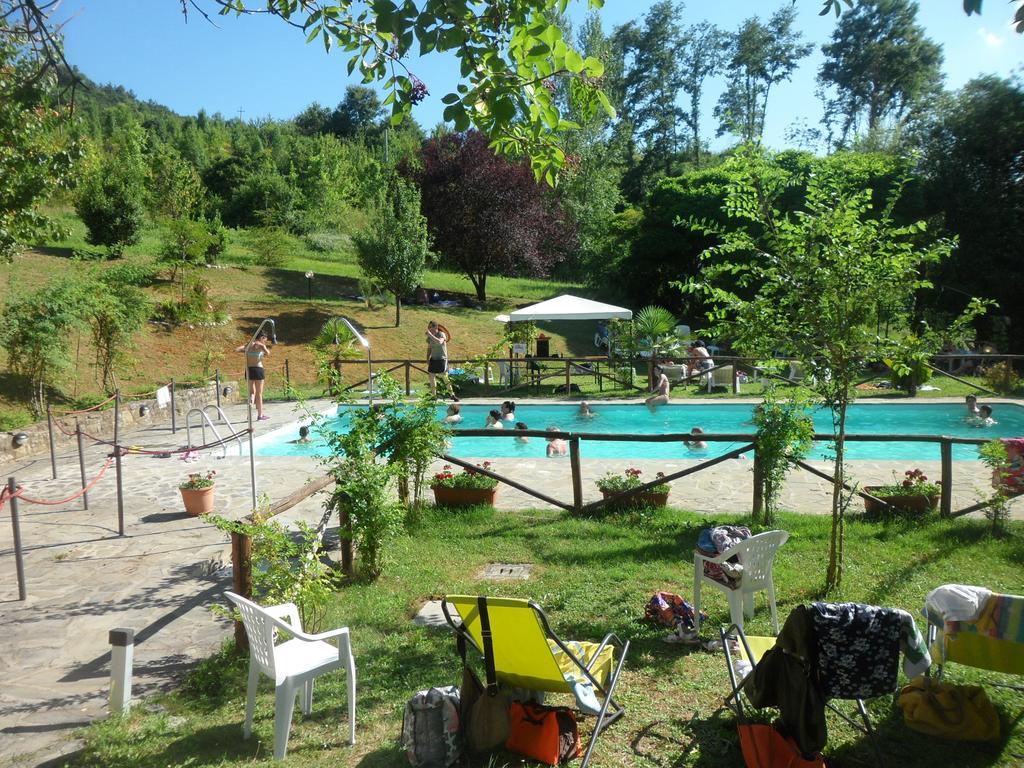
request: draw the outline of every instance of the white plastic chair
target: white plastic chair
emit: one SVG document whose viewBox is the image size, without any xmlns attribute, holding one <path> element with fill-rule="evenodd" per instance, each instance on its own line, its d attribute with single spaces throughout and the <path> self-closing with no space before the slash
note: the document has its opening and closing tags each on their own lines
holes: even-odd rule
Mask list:
<svg viewBox="0 0 1024 768">
<path fill-rule="evenodd" d="M 715 557 L 704 556 L 699 550 L 694 550 L 694 605 L 696 629 L 700 629 L 701 584 L 709 584 L 726 593 L 729 603 L 731 622 L 742 628 L 744 617 L 752 618 L 754 611 L 754 592 L 766 591 L 771 613 L 773 632 L 777 635 L 779 631 L 776 600 L 773 581 L 772 568 L 776 552 L 788 539 L 788 532 L 779 530 L 765 532 L 749 538 Z M 732 588 L 704 574 L 704 563 L 724 563 L 735 555 L 742 566 L 742 575 L 738 587 Z"/>
<path fill-rule="evenodd" d="M 349 629 L 345 627 L 313 635 L 303 633 L 297 607 L 290 603 L 264 608 L 228 590 L 225 595 L 239 608 L 248 638 L 250 649 L 246 712 L 243 733 L 245 739 L 251 735 L 257 685 L 261 672 L 275 681 L 276 689 L 273 751 L 275 760 L 284 760 L 296 696 L 302 690 L 302 712 L 309 715 L 312 708 L 313 683 L 315 678 L 342 667 L 347 668 L 347 699 L 349 718 L 349 744 L 355 744 L 355 705 L 356 671 L 350 643 Z M 274 644 L 279 630 L 294 636 L 279 645 Z M 324 641 L 337 637 L 337 646 Z"/>
<path fill-rule="evenodd" d="M 712 369 L 707 376 L 707 392 L 711 393 L 714 388 L 719 387 L 723 387 L 731 391 L 739 392 L 739 387 L 738 383 L 734 381 L 735 375 L 735 370 L 733 365 L 723 365 Z"/>
</svg>

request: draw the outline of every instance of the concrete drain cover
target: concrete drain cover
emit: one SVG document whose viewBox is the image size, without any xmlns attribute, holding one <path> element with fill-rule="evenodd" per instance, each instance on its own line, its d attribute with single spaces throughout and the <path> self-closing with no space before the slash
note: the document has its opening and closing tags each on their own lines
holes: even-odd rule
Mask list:
<svg viewBox="0 0 1024 768">
<path fill-rule="evenodd" d="M 440 600 L 431 600 L 426 602 L 415 616 L 413 620 L 415 625 L 430 627 L 446 627 L 447 623 L 442 612 Z"/>
<path fill-rule="evenodd" d="M 481 580 L 526 580 L 530 577 L 530 573 L 532 568 L 532 564 L 520 564 L 492 563 L 485 568 L 478 574 L 477 578 Z"/>
</svg>

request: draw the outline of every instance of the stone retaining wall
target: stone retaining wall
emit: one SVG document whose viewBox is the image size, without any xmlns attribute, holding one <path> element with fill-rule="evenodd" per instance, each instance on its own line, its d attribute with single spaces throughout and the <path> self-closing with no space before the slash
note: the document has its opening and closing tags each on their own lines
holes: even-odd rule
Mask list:
<svg viewBox="0 0 1024 768">
<path fill-rule="evenodd" d="M 0 464 L 47 453 L 49 449 L 48 427 L 46 420 L 7 433 L 0 433 Z M 171 420 L 170 404 L 159 408 L 155 398 L 124 401 L 121 408 L 121 424 L 123 429 L 136 429 L 150 425 L 169 424 Z M 186 415 L 191 409 L 216 403 L 216 385 L 211 383 L 205 386 L 194 388 L 177 388 L 175 392 L 176 423 L 179 431 L 184 431 Z M 114 428 L 114 407 L 108 407 L 103 410 L 91 411 L 77 416 L 84 432 L 106 439 L 112 439 Z M 221 381 L 221 405 L 225 406 L 242 401 L 238 381 Z M 55 442 L 58 452 L 75 448 L 75 437 L 66 435 L 55 426 L 54 431 Z M 76 416 L 65 416 L 59 419 L 65 430 L 73 433 Z M 23 433 L 29 437 L 22 446 L 15 446 L 14 435 Z M 140 414 L 144 405 L 149 411 L 144 415 Z M 229 392 L 225 396 L 224 391 L 229 388 Z"/>
</svg>

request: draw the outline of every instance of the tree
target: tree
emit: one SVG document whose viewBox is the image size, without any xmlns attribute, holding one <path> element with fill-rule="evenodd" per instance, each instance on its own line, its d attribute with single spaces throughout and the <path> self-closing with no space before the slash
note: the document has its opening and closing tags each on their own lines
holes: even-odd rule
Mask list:
<svg viewBox="0 0 1024 768">
<path fill-rule="evenodd" d="M 824 121 L 832 135 L 838 134 L 836 144 L 842 145 L 863 126 L 870 134 L 888 123 L 895 129 L 921 111 L 927 98 L 935 96 L 941 85 L 942 52 L 940 47 L 926 37 L 923 27 L 917 22 L 918 4 L 912 0 L 860 0 L 855 10 L 842 16 L 833 33 L 831 42 L 822 47 L 825 59 L 818 72 L 818 80 L 825 107 Z"/>
<path fill-rule="evenodd" d="M 201 214 L 204 192 L 201 178 L 193 165 L 184 159 L 173 146 L 158 142 L 149 153 L 148 208 L 154 217 L 187 218 L 195 218 Z"/>
<path fill-rule="evenodd" d="M 707 22 L 702 22 L 688 28 L 684 34 L 679 63 L 681 88 L 689 98 L 689 108 L 682 111 L 682 117 L 691 134 L 691 150 L 695 164 L 700 164 L 703 142 L 700 135 L 701 103 L 705 81 L 719 73 L 724 56 L 728 48 L 728 37 L 717 27 Z"/>
<path fill-rule="evenodd" d="M 0 327 L 0 342 L 7 354 L 8 364 L 13 372 L 25 378 L 30 390 L 30 406 L 36 418 L 43 414 L 47 389 L 56 385 L 70 365 L 68 336 L 73 329 L 82 327 L 88 293 L 75 280 L 62 280 L 43 287 L 32 293 L 9 295 L 2 312 Z"/>
<path fill-rule="evenodd" d="M 702 254 L 703 274 L 686 285 L 685 290 L 704 293 L 714 307 L 708 315 L 715 335 L 733 340 L 733 346 L 744 355 L 771 357 L 779 348 L 798 359 L 814 374 L 809 386 L 832 412 L 835 460 L 830 549 L 825 587 L 837 588 L 842 582 L 845 509 L 849 499 L 844 498 L 846 418 L 858 372 L 868 360 L 897 355 L 901 344 L 896 340 L 879 340 L 876 330 L 876 307 L 910 307 L 915 293 L 931 285 L 918 276 L 925 264 L 940 261 L 951 250 L 948 241 L 925 241 L 923 221 L 902 228 L 893 221 L 894 194 L 882 211 L 872 211 L 870 190 L 852 190 L 838 175 L 823 172 L 806 179 L 807 192 L 803 210 L 791 215 L 780 214 L 776 200 L 795 181 L 790 174 L 781 174 L 758 149 L 742 148 L 727 164 L 735 176 L 724 209 L 738 227 L 691 221 L 690 225 L 721 240 Z"/>
<path fill-rule="evenodd" d="M 331 113 L 326 125 L 326 129 L 340 138 L 350 138 L 360 135 L 365 135 L 378 128 L 383 112 L 383 107 L 376 92 L 364 86 L 348 85 L 344 99 Z"/>
<path fill-rule="evenodd" d="M 374 218 L 368 230 L 354 237 L 359 267 L 365 276 L 393 294 L 395 298 L 395 327 L 400 326 L 401 297 L 412 293 L 420 283 L 429 255 L 428 235 L 425 217 L 421 213 L 420 193 L 412 185 L 393 173 L 388 179 L 372 214 Z"/>
<path fill-rule="evenodd" d="M 768 99 L 773 86 L 790 78 L 799 61 L 811 53 L 813 46 L 801 43 L 802 34 L 794 28 L 797 10 L 791 4 L 776 11 L 765 26 L 756 16 L 747 20 L 732 37 L 726 90 L 721 96 L 713 112 L 720 122 L 717 135 L 732 133 L 746 142 L 757 141 L 763 135 Z"/>
<path fill-rule="evenodd" d="M 943 213 L 945 228 L 960 240 L 951 258 L 934 268 L 932 275 L 940 290 L 932 299 L 932 305 L 946 312 L 956 312 L 965 303 L 964 293 L 994 298 L 1001 307 L 1000 314 L 1009 319 L 1009 328 L 993 328 L 992 334 L 1001 351 L 1024 352 L 1024 308 L 1019 289 L 1024 283 L 1024 266 L 1020 258 L 1024 229 L 1024 80 L 985 76 L 968 82 L 957 94 L 939 104 L 924 133 L 922 167 L 928 208 Z"/>
<path fill-rule="evenodd" d="M 837 17 L 841 14 L 843 2 L 848 7 L 853 8 L 853 0 L 823 0 L 823 8 L 818 14 L 824 16 L 833 11 Z M 963 0 L 962 5 L 964 12 L 969 16 L 976 14 L 981 15 L 983 0 Z M 1013 19 L 1011 23 L 1015 28 L 1018 33 L 1024 33 L 1024 6 L 1019 6 L 1016 11 Z"/>
<path fill-rule="evenodd" d="M 87 243 L 107 248 L 109 256 L 120 257 L 126 246 L 137 243 L 140 239 L 144 213 L 143 204 L 145 197 L 144 183 L 146 174 L 142 149 L 145 138 L 144 130 L 135 123 L 119 129 L 112 135 L 109 144 L 93 162 L 86 172 L 77 191 L 75 202 L 76 212 L 87 228 Z"/>
<path fill-rule="evenodd" d="M 134 286 L 100 275 L 93 287 L 90 298 L 84 305 L 84 312 L 91 331 L 101 385 L 110 393 L 117 387 L 115 367 L 126 359 L 131 348 L 134 335 L 143 327 L 151 312 L 151 303 L 144 292 Z"/>
<path fill-rule="evenodd" d="M 570 118 L 579 124 L 579 128 L 566 132 L 564 144 L 569 163 L 556 190 L 566 212 L 577 227 L 579 243 L 574 262 L 565 264 L 568 269 L 563 273 L 576 277 L 595 274 L 609 258 L 612 219 L 622 200 L 619 186 L 622 175 L 615 138 L 609 139 L 609 118 L 601 112 L 588 119 L 575 103 L 575 97 L 571 90 L 567 95 L 566 112 Z M 581 50 L 604 61 L 614 58 L 614 44 L 604 35 L 599 14 L 590 14 L 581 29 L 578 44 Z"/>
<path fill-rule="evenodd" d="M 645 168 L 657 168 L 668 174 L 671 170 L 671 163 L 678 149 L 678 125 L 684 116 L 676 101 L 683 82 L 680 61 L 678 53 L 684 44 L 681 30 L 677 22 L 681 9 L 671 0 L 658 0 L 644 17 L 643 29 L 638 29 L 633 22 L 617 32 L 630 56 L 624 78 L 624 111 L 643 147 Z"/>
<path fill-rule="evenodd" d="M 537 183 L 524 162 L 513 162 L 493 153 L 486 138 L 477 131 L 446 135 L 427 142 L 421 150 L 421 168 L 415 173 L 421 189 L 422 207 L 435 248 L 444 260 L 467 276 L 473 283 L 478 300 L 486 301 L 486 280 L 490 274 L 528 274 L 543 276 L 575 246 L 575 228 L 566 218 L 560 205 Z"/>
<path fill-rule="evenodd" d="M 7 19 L 0 14 L 0 261 L 11 261 L 23 245 L 46 238 L 66 236 L 66 232 L 37 209 L 55 190 L 71 185 L 71 167 L 79 155 L 78 143 L 62 137 L 56 129 L 64 115 L 52 107 L 46 95 L 53 84 L 53 78 L 39 73 L 37 64 L 20 53 L 20 49 L 8 35 Z"/>
<path fill-rule="evenodd" d="M 293 120 L 297 130 L 301 135 L 312 136 L 328 132 L 328 126 L 331 116 L 331 110 L 317 102 L 313 103 L 297 115 Z"/>
</svg>

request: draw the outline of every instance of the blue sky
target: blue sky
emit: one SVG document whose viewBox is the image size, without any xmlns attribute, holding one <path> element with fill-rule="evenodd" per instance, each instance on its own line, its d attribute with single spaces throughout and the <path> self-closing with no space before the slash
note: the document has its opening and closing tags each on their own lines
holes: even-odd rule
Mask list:
<svg viewBox="0 0 1024 768">
<path fill-rule="evenodd" d="M 214 17 L 215 27 L 193 12 L 185 24 L 179 0 L 66 0 L 61 8 L 68 59 L 97 82 L 121 84 L 142 98 L 157 101 L 182 114 L 195 114 L 200 108 L 230 116 L 249 120 L 266 117 L 290 119 L 314 100 L 332 107 L 342 98 L 346 85 L 357 80 L 346 75 L 344 54 L 335 51 L 328 55 L 317 41 L 307 45 L 301 32 L 269 17 Z M 921 19 L 930 37 L 944 47 L 946 87 L 956 88 L 981 73 L 1007 74 L 1024 66 L 1024 36 L 1015 34 L 1008 25 L 1013 6 L 998 0 L 987 1 L 984 16 L 965 17 L 960 0 L 925 0 L 926 15 Z M 815 53 L 805 60 L 791 82 L 779 86 L 769 104 L 765 138 L 771 146 L 785 146 L 788 129 L 795 124 L 818 125 L 822 108 L 814 93 L 821 44 L 827 42 L 835 25 L 834 16 L 818 17 L 821 0 L 797 0 L 798 24 L 806 39 L 816 45 Z M 459 72 L 453 58 L 434 56 L 412 61 L 411 68 L 427 84 L 431 94 L 413 113 L 427 130 L 441 120 L 441 97 L 453 89 Z M 750 15 L 768 16 L 777 4 L 748 0 L 691 0 L 684 10 L 683 23 L 707 20 L 731 31 Z M 632 19 L 640 19 L 654 0 L 607 0 L 602 15 L 606 30 Z M 715 133 L 711 111 L 723 84 L 714 80 L 706 88 L 704 134 Z M 586 12 L 586 2 L 576 0 L 571 16 L 578 21 Z"/>
</svg>

